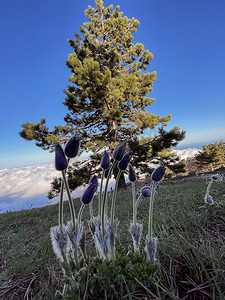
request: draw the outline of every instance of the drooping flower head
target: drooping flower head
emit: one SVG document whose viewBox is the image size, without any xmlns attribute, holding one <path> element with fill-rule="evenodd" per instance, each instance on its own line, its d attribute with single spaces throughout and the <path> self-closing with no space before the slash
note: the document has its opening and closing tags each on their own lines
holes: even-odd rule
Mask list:
<svg viewBox="0 0 225 300">
<path fill-rule="evenodd" d="M 128 177 L 130 182 L 135 182 L 136 180 L 136 175 L 134 170 L 131 164 L 129 164 L 129 166 Z"/>
<path fill-rule="evenodd" d="M 151 176 L 152 180 L 156 182 L 160 181 L 163 177 L 165 173 L 166 170 L 164 166 L 162 165 L 160 166 L 158 166 L 153 172 Z"/>
<path fill-rule="evenodd" d="M 211 176 L 211 179 L 214 181 L 218 181 L 220 177 L 220 175 L 219 174 L 215 174 Z"/>
<path fill-rule="evenodd" d="M 65 154 L 68 158 L 72 158 L 76 157 L 79 151 L 80 143 L 80 137 L 76 135 L 73 135 L 67 143 L 65 149 Z"/>
<path fill-rule="evenodd" d="M 204 202 L 210 204 L 214 204 L 214 201 L 212 196 L 208 194 L 206 194 L 204 198 Z"/>
<path fill-rule="evenodd" d="M 140 191 L 143 197 L 150 197 L 151 195 L 151 189 L 148 187 L 146 186 L 142 188 L 141 189 Z"/>
<path fill-rule="evenodd" d="M 131 159 L 133 153 L 134 152 L 130 151 L 126 153 L 123 157 L 118 163 L 118 168 L 123 171 L 125 171 Z"/>
<path fill-rule="evenodd" d="M 86 189 L 84 192 L 83 197 L 82 195 L 81 201 L 85 204 L 89 204 L 93 198 L 96 191 L 96 185 L 94 184 L 90 184 Z"/>
<path fill-rule="evenodd" d="M 110 162 L 109 153 L 106 151 L 105 151 L 102 157 L 101 162 L 101 168 L 105 170 L 109 168 L 110 164 Z"/>
<path fill-rule="evenodd" d="M 113 159 L 117 161 L 120 161 L 123 157 L 125 150 L 126 144 L 125 140 L 124 142 L 119 143 L 113 153 Z"/>
<path fill-rule="evenodd" d="M 55 146 L 55 166 L 56 170 L 61 171 L 65 170 L 67 168 L 68 164 L 68 163 L 63 150 L 60 144 L 58 142 Z"/>
</svg>

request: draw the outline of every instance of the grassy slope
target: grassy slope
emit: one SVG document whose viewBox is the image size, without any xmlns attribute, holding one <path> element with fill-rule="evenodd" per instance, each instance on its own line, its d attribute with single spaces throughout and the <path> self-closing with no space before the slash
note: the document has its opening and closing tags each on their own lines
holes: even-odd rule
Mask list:
<svg viewBox="0 0 225 300">
<path fill-rule="evenodd" d="M 210 193 L 213 197 L 217 204 L 213 206 L 206 206 L 202 203 L 206 187 L 206 181 L 198 178 L 188 178 L 177 181 L 171 181 L 163 182 L 157 194 L 154 209 L 154 222 L 155 234 L 159 239 L 159 248 L 158 255 L 159 269 L 155 278 L 155 283 L 158 287 L 158 299 L 225 299 L 225 183 L 213 183 Z M 0 299 L 54 299 L 54 290 L 61 287 L 60 277 L 61 273 L 59 265 L 56 261 L 50 244 L 49 231 L 50 227 L 56 225 L 58 209 L 57 205 L 37 209 L 1 214 L 0 219 L 1 228 L 0 235 L 0 280 L 1 284 L 0 291 Z M 119 242 L 125 246 L 131 243 L 130 235 L 127 230 L 132 216 L 132 203 L 131 190 L 128 188 L 119 194 L 117 206 L 117 216 L 120 221 L 120 227 Z M 138 213 L 138 220 L 144 223 L 144 237 L 147 230 L 148 203 L 143 200 Z M 69 220 L 68 204 L 65 202 L 65 218 Z M 75 199 L 75 206 L 78 211 L 79 201 Z"/>
</svg>

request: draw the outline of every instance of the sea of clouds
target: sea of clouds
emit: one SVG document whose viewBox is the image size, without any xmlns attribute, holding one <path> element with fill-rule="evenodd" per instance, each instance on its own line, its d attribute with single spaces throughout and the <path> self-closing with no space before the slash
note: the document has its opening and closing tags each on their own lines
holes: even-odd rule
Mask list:
<svg viewBox="0 0 225 300">
<path fill-rule="evenodd" d="M 27 167 L 8 169 L 0 169 L 0 213 L 11 211 L 15 211 L 25 209 L 29 209 L 35 207 L 40 207 L 48 205 L 57 203 L 59 199 L 58 197 L 50 200 L 47 197 L 48 192 L 50 189 L 50 184 L 53 178 L 60 176 L 60 172 L 56 171 L 53 164 L 42 164 L 44 165 L 27 166 Z M 188 157 L 192 157 L 197 154 L 199 150 L 195 148 L 190 148 L 182 150 L 174 150 L 181 159 L 184 159 Z M 77 189 L 72 193 L 72 197 L 80 197 L 83 193 L 85 187 L 81 187 Z M 113 180 L 109 187 L 113 187 Z M 67 199 L 66 194 L 65 197 Z"/>
</svg>

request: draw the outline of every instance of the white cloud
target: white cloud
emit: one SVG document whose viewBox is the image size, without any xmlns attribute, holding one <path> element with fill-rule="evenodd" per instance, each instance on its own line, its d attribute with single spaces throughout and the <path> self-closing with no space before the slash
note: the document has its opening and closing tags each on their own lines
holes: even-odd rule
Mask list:
<svg viewBox="0 0 225 300">
<path fill-rule="evenodd" d="M 55 169 L 53 164 L 47 164 L 45 165 L 41 165 L 25 167 L 21 168 L 7 169 L 0 170 L 0 197 L 7 195 L 10 196 L 24 198 L 33 197 L 47 192 L 50 187 L 50 183 L 53 178 L 60 174 Z"/>
<path fill-rule="evenodd" d="M 173 150 L 177 155 L 180 159 L 187 159 L 189 156 L 190 158 L 195 156 L 199 151 L 199 149 L 195 148 L 186 148 L 188 149 L 178 150 Z"/>
<path fill-rule="evenodd" d="M 50 189 L 50 184 L 53 178 L 60 175 L 60 173 L 56 171 L 53 164 L 46 164 L 44 165 L 28 166 L 28 167 L 9 169 L 4 169 L 0 170 L 0 208 L 1 212 L 8 210 L 16 210 L 45 205 L 49 202 L 47 198 L 47 194 Z"/>
<path fill-rule="evenodd" d="M 0 170 L 0 212 L 19 210 L 24 209 L 28 209 L 32 207 L 39 207 L 44 206 L 48 204 L 53 204 L 59 202 L 59 197 L 56 197 L 50 201 L 47 197 L 48 192 L 50 189 L 50 184 L 54 177 L 58 177 L 61 175 L 60 172 L 56 171 L 53 164 L 45 164 L 43 165 L 29 166 L 21 168 L 8 169 L 4 169 Z M 72 194 L 73 198 L 81 197 L 84 191 L 85 187 L 84 186 L 76 189 Z M 109 181 L 109 189 L 114 186 L 114 180 Z M 68 198 L 65 192 L 64 200 L 69 199 Z"/>
<path fill-rule="evenodd" d="M 50 184 L 54 177 L 58 177 L 61 175 L 60 172 L 56 171 L 53 164 L 45 164 L 43 165 L 29 166 L 21 168 L 8 169 L 4 169 L 0 170 L 0 212 L 4 212 L 8 210 L 16 210 L 27 209 L 33 207 L 38 207 L 46 205 L 52 203 L 57 203 L 59 199 L 58 196 L 50 201 L 47 197 L 48 192 L 50 189 Z M 174 150 L 181 159 L 184 159 L 188 157 L 193 157 L 199 150 L 195 148 L 190 148 L 182 150 Z M 85 187 L 79 187 L 71 194 L 74 198 L 82 196 Z M 109 189 L 114 187 L 114 180 L 112 179 L 109 184 Z M 64 199 L 68 199 L 66 193 Z"/>
</svg>

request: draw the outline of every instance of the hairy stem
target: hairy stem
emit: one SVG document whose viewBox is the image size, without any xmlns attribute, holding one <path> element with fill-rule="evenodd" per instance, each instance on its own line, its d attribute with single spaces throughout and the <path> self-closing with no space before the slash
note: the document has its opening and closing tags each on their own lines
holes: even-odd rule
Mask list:
<svg viewBox="0 0 225 300">
<path fill-rule="evenodd" d="M 73 202 L 69 188 L 68 183 L 66 179 L 65 172 L 65 170 L 62 171 L 63 180 L 65 184 L 66 189 L 69 201 L 69 205 L 70 209 L 72 222 L 73 224 L 73 228 L 75 228 L 75 211 Z"/>
<path fill-rule="evenodd" d="M 109 180 L 113 171 L 114 168 L 117 161 L 114 160 L 110 168 L 106 181 L 105 188 L 102 201 L 102 209 L 101 213 L 102 227 L 102 231 L 103 235 L 105 234 L 104 225 L 105 209 L 105 207 L 107 199 L 107 193 Z"/>
<path fill-rule="evenodd" d="M 62 227 L 63 225 L 63 199 L 64 185 L 64 181 L 62 177 L 61 186 L 60 194 L 59 207 L 59 226 Z"/>
<path fill-rule="evenodd" d="M 136 199 L 135 186 L 135 182 L 130 183 L 132 184 L 132 191 L 133 205 L 133 223 L 135 227 L 136 225 L 136 216 L 135 207 Z"/>
<path fill-rule="evenodd" d="M 152 189 L 150 198 L 149 209 L 149 217 L 148 228 L 148 232 L 149 240 L 152 241 L 153 235 L 152 225 L 153 221 L 153 204 L 155 192 L 155 182 L 153 181 Z"/>
<path fill-rule="evenodd" d="M 102 193 L 103 183 L 105 172 L 105 170 L 102 170 L 101 180 L 100 185 L 100 189 L 98 203 L 98 215 L 101 216 L 102 199 Z"/>
<path fill-rule="evenodd" d="M 113 226 L 114 222 L 115 206 L 116 196 L 118 188 L 119 179 L 121 175 L 122 171 L 120 169 L 117 175 L 114 189 L 112 198 L 111 209 L 111 226 Z"/>
<path fill-rule="evenodd" d="M 83 202 L 79 210 L 78 217 L 78 224 L 82 223 L 81 222 L 83 212 L 85 205 Z"/>
<path fill-rule="evenodd" d="M 209 195 L 209 193 L 211 186 L 213 182 L 213 179 L 211 179 L 207 187 L 206 194 L 207 195 Z"/>
<path fill-rule="evenodd" d="M 137 208 L 142 198 L 142 195 L 140 195 L 137 200 L 135 204 L 134 209 L 133 221 L 134 227 L 136 227 L 137 219 Z"/>
</svg>

